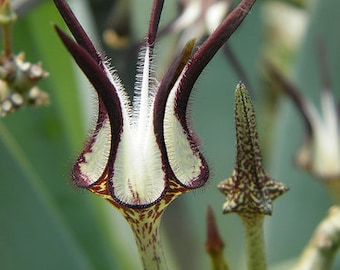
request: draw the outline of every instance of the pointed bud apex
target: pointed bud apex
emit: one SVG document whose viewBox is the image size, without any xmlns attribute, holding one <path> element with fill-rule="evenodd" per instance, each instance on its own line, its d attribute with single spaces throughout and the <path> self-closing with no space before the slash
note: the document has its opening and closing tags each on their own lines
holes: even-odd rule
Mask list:
<svg viewBox="0 0 340 270">
<path fill-rule="evenodd" d="M 208 206 L 207 211 L 207 238 L 205 246 L 206 247 L 206 251 L 210 256 L 211 261 L 212 265 L 211 269 L 220 270 L 227 270 L 229 269 L 227 264 L 223 256 L 223 250 L 225 245 L 219 233 L 214 215 L 213 211 L 211 207 L 212 206 Z"/>
<path fill-rule="evenodd" d="M 236 131 L 237 147 L 236 164 L 233 173 L 231 177 L 221 182 L 218 186 L 219 190 L 226 195 L 226 200 L 223 206 L 224 213 L 236 212 L 241 213 L 255 213 L 267 215 L 271 215 L 272 211 L 272 201 L 289 189 L 283 184 L 274 180 L 266 174 L 262 165 L 262 155 L 260 149 L 256 127 L 256 120 L 254 108 L 249 95 L 243 83 L 239 83 L 236 88 L 235 97 L 235 119 Z"/>
<path fill-rule="evenodd" d="M 211 206 L 208 206 L 207 211 L 207 216 L 206 214 L 207 220 L 207 232 L 206 249 L 207 253 L 212 254 L 216 254 L 221 253 L 224 248 L 225 245 L 219 233 L 216 222 L 213 210 L 212 210 Z"/>
</svg>

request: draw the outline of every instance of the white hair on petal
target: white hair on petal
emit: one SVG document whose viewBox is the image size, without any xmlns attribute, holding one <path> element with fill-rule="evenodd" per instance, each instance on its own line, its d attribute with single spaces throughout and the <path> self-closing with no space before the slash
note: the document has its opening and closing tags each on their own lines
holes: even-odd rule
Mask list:
<svg viewBox="0 0 340 270">
<path fill-rule="evenodd" d="M 132 108 L 131 102 L 129 97 L 125 90 L 124 86 L 122 85 L 121 80 L 116 71 L 110 64 L 110 63 L 107 59 L 103 62 L 104 64 L 105 72 L 110 81 L 116 89 L 117 93 L 120 103 L 122 111 L 122 116 L 125 121 L 130 125 L 131 124 Z"/>
<path fill-rule="evenodd" d="M 121 201 L 128 204 L 148 204 L 153 202 L 161 196 L 165 186 L 165 174 L 163 170 L 162 155 L 156 140 L 153 128 L 153 103 L 157 87 L 156 81 L 153 77 L 152 58 L 150 48 L 146 47 L 140 54 L 137 71 L 135 90 L 133 101 L 133 110 L 131 115 L 132 119 L 130 128 L 124 128 L 118 148 L 114 168 L 114 175 L 111 183 L 113 184 L 115 195 Z"/>
<path fill-rule="evenodd" d="M 149 110 L 150 110 L 155 94 L 157 87 L 157 81 L 154 76 L 155 72 L 154 71 L 153 57 L 153 52 L 148 46 L 144 46 L 141 50 L 138 57 L 137 67 L 137 71 L 135 85 L 135 89 L 133 99 L 133 122 L 137 125 L 141 118 L 145 117 L 150 114 Z"/>
<path fill-rule="evenodd" d="M 143 128 L 142 133 L 136 129 L 125 131 L 124 129 L 117 152 L 114 168 L 114 174 L 112 182 L 114 188 L 115 196 L 120 200 L 128 204 L 137 204 L 139 205 L 152 203 L 160 197 L 165 187 L 165 174 L 163 170 L 162 155 L 157 143 L 155 135 L 153 131 L 152 118 L 153 118 L 152 113 L 149 118 L 149 124 Z"/>
<path fill-rule="evenodd" d="M 177 80 L 171 91 L 167 101 L 164 122 L 164 138 L 170 165 L 177 179 L 185 185 L 190 185 L 191 180 L 199 176 L 201 172 L 201 168 L 203 164 L 198 152 L 198 145 L 191 143 L 193 142 L 188 140 L 191 135 L 186 133 L 175 114 L 175 107 L 177 92 L 179 89 L 180 82 L 184 75 L 187 68 L 185 68 Z"/>
</svg>

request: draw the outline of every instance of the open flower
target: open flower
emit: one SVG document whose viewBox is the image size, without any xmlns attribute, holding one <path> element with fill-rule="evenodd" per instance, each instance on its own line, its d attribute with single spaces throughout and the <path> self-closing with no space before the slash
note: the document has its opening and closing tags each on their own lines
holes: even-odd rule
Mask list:
<svg viewBox="0 0 340 270">
<path fill-rule="evenodd" d="M 243 1 L 203 44 L 197 51 L 193 41 L 188 42 L 183 51 L 175 60 L 159 82 L 153 76 L 153 53 L 163 1 L 155 0 L 153 5 L 146 45 L 141 54 L 134 96 L 131 102 L 118 77 L 106 64 L 64 0 L 55 0 L 56 5 L 73 35 L 75 42 L 56 26 L 57 33 L 77 63 L 94 87 L 98 95 L 98 114 L 96 127 L 74 166 L 72 174 L 74 183 L 79 187 L 85 188 L 104 197 L 123 213 L 134 232 L 145 269 L 152 269 L 156 265 L 158 270 L 164 268 L 164 259 L 161 251 L 158 228 L 162 214 L 165 208 L 175 197 L 192 189 L 200 187 L 207 181 L 209 172 L 207 163 L 199 150 L 199 144 L 188 123 L 187 114 L 188 101 L 194 84 L 201 72 L 218 50 L 226 41 L 246 16 L 255 1 Z"/>
</svg>

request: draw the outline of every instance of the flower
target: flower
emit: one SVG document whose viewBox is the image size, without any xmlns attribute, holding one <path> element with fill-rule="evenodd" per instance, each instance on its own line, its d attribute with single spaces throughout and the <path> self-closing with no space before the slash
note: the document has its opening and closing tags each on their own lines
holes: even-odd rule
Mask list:
<svg viewBox="0 0 340 270">
<path fill-rule="evenodd" d="M 112 203 L 125 217 L 134 232 L 145 269 L 161 269 L 164 265 L 158 230 L 160 219 L 165 208 L 175 197 L 190 190 L 203 186 L 208 179 L 209 171 L 207 163 L 200 151 L 196 135 L 191 131 L 187 115 L 188 102 L 193 85 L 206 65 L 236 29 L 248 13 L 255 1 L 245 0 L 229 15 L 209 38 L 196 50 L 194 41 L 189 41 L 182 52 L 175 59 L 159 83 L 153 76 L 153 54 L 163 2 L 159 0 L 154 0 L 145 48 L 141 54 L 134 97 L 131 102 L 118 77 L 106 64 L 64 0 L 53 0 L 74 37 L 75 41 L 56 26 L 56 30 L 62 41 L 77 63 L 92 84 L 98 95 L 98 112 L 96 126 L 83 151 L 78 158 L 73 168 L 72 177 L 74 182 L 78 187 L 85 188 L 100 195 Z"/>
<path fill-rule="evenodd" d="M 138 74 L 134 99 L 132 105 L 117 75 L 108 68 L 70 9 L 63 0 L 55 0 L 56 5 L 75 38 L 76 43 L 56 26 L 56 30 L 63 42 L 98 93 L 99 104 L 97 125 L 84 150 L 77 160 L 73 170 L 73 180 L 77 186 L 88 188 L 99 193 L 109 199 L 127 206 L 144 208 L 157 202 L 170 189 L 170 182 L 174 182 L 185 189 L 190 189 L 202 186 L 206 182 L 208 175 L 207 163 L 200 152 L 196 137 L 189 128 L 187 117 L 187 108 L 189 96 L 193 86 L 200 73 L 219 48 L 228 38 L 241 22 L 252 5 L 252 1 L 243 1 L 228 20 L 221 25 L 200 48 L 191 55 L 194 46 L 192 42 L 188 43 L 182 54 L 175 60 L 159 83 L 152 76 L 152 56 L 162 5 L 161 1 L 155 1 L 145 50 L 142 57 L 143 61 L 140 65 Z M 99 192 L 97 186 L 105 187 Z M 238 25 L 231 23 L 238 21 Z"/>
<path fill-rule="evenodd" d="M 318 178 L 324 180 L 329 180 L 340 179 L 340 130 L 339 107 L 331 90 L 330 81 L 328 77 L 324 54 L 320 62 L 323 85 L 320 95 L 320 101 L 321 109 L 320 113 L 315 106 L 305 97 L 301 94 L 299 90 L 290 82 L 272 65 L 268 62 L 270 74 L 278 82 L 282 90 L 292 99 L 303 119 L 306 130 L 306 135 L 304 140 L 296 155 L 296 163 L 302 168 L 308 171 Z"/>
<path fill-rule="evenodd" d="M 331 86 L 324 48 L 320 42 L 318 50 L 319 56 L 319 64 L 322 83 L 323 84 L 320 95 L 320 104 L 321 110 L 319 113 L 317 108 L 305 97 L 300 92 L 294 85 L 282 75 L 274 65 L 268 63 L 268 69 L 271 75 L 278 83 L 280 87 L 291 99 L 302 117 L 306 132 L 305 137 L 300 147 L 296 153 L 295 159 L 298 166 L 307 171 L 322 182 L 326 187 L 334 202 L 339 203 L 340 201 L 340 118 L 339 114 L 340 108 L 331 90 Z"/>
</svg>

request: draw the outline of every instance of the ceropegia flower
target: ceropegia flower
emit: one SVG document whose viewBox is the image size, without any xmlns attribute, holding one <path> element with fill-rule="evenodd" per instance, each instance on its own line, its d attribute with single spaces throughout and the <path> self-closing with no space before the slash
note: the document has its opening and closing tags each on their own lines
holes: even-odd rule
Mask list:
<svg viewBox="0 0 340 270">
<path fill-rule="evenodd" d="M 175 197 L 192 189 L 200 187 L 208 180 L 208 166 L 200 151 L 196 137 L 190 129 L 187 119 L 188 100 L 194 84 L 201 72 L 217 51 L 226 41 L 246 16 L 255 1 L 243 1 L 202 45 L 198 50 L 194 50 L 194 42 L 189 42 L 182 52 L 174 61 L 161 80 L 157 82 L 153 77 L 153 53 L 163 1 L 154 0 L 146 43 L 139 65 L 134 98 L 131 102 L 116 74 L 109 69 L 68 6 L 64 0 L 55 0 L 56 5 L 73 35 L 75 42 L 56 26 L 57 33 L 79 66 L 92 84 L 98 95 L 98 113 L 96 127 L 74 166 L 72 175 L 75 184 L 79 187 L 85 188 L 104 197 L 122 212 L 134 232 L 145 269 L 163 269 L 165 264 L 159 238 L 159 223 L 164 209 Z"/>
<path fill-rule="evenodd" d="M 340 118 L 339 114 L 340 110 L 339 105 L 334 96 L 331 90 L 330 81 L 326 62 L 326 58 L 321 46 L 319 51 L 320 59 L 320 70 L 322 82 L 323 83 L 320 95 L 320 102 L 321 108 L 320 113 L 317 109 L 308 99 L 301 94 L 299 90 L 280 73 L 274 66 L 269 64 L 269 70 L 272 77 L 276 80 L 287 95 L 292 99 L 303 119 L 306 131 L 305 139 L 296 153 L 296 162 L 298 166 L 306 170 L 319 179 L 329 187 L 330 192 L 335 200 L 339 202 L 340 198 L 339 192 L 340 186 Z"/>
</svg>

